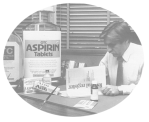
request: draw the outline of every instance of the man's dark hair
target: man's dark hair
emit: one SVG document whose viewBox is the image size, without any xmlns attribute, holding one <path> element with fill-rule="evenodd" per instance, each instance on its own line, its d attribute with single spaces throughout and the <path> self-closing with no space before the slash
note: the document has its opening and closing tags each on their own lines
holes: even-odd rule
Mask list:
<svg viewBox="0 0 149 122">
<path fill-rule="evenodd" d="M 115 21 L 111 23 L 106 26 L 100 35 L 100 39 L 105 39 L 103 40 L 108 39 L 116 39 L 118 41 L 123 42 L 129 40 L 130 35 L 131 31 L 130 28 L 126 22 L 123 22 Z"/>
</svg>

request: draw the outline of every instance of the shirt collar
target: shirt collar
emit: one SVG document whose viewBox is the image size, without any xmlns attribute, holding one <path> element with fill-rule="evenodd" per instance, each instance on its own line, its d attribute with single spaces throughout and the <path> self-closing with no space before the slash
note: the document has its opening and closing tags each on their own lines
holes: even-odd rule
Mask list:
<svg viewBox="0 0 149 122">
<path fill-rule="evenodd" d="M 131 55 L 133 50 L 132 49 L 133 44 L 131 43 L 130 43 L 127 49 L 124 53 L 122 57 L 123 57 L 123 59 L 127 62 L 129 59 L 130 55 Z"/>
</svg>

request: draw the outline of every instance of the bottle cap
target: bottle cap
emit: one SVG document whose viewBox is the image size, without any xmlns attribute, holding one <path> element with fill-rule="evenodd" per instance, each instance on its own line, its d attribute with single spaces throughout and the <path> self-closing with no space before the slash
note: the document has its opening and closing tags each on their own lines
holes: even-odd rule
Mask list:
<svg viewBox="0 0 149 122">
<path fill-rule="evenodd" d="M 97 82 L 98 81 L 94 80 L 93 79 L 92 84 L 97 84 Z"/>
<path fill-rule="evenodd" d="M 45 70 L 45 72 L 49 72 L 49 70 Z"/>
</svg>

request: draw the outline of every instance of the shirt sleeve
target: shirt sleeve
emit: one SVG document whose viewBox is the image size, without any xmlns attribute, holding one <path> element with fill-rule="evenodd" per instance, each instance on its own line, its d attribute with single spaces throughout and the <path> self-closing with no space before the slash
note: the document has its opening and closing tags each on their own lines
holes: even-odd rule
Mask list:
<svg viewBox="0 0 149 122">
<path fill-rule="evenodd" d="M 144 67 L 144 63 L 142 62 L 139 69 L 140 69 L 138 73 L 137 83 L 138 83 L 141 77 L 143 68 Z"/>
<path fill-rule="evenodd" d="M 119 91 L 122 91 L 124 95 L 126 94 L 130 94 L 132 92 L 136 85 L 135 84 L 131 84 L 129 85 L 124 85 L 118 86 Z"/>
<path fill-rule="evenodd" d="M 136 81 L 130 81 L 130 84 L 128 85 L 124 85 L 118 86 L 118 89 L 124 93 L 122 94 L 130 94 L 136 86 L 140 79 L 142 72 L 143 67 L 143 63 L 142 62 L 140 68 L 138 72 L 138 77 Z"/>
<path fill-rule="evenodd" d="M 101 60 L 99 64 L 99 66 L 105 66 L 106 76 L 108 76 L 108 51 L 103 58 Z"/>
<path fill-rule="evenodd" d="M 140 59 L 139 57 L 138 59 L 134 57 L 132 58 L 136 60 L 133 62 L 137 63 L 136 64 L 135 66 L 136 66 L 134 70 L 136 71 L 130 75 L 131 79 L 130 77 L 128 83 L 130 84 L 127 85 L 122 85 L 118 87 L 119 90 L 123 92 L 123 94 L 130 94 L 138 83 L 141 77 L 142 73 L 142 71 L 144 63 L 140 55 Z M 138 61 L 138 62 L 135 62 L 135 61 Z"/>
</svg>

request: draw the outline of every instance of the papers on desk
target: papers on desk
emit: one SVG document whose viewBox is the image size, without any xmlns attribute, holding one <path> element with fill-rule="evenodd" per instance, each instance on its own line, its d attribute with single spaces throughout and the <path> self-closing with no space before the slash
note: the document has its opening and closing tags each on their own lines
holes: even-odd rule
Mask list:
<svg viewBox="0 0 149 122">
<path fill-rule="evenodd" d="M 59 81 L 57 80 L 52 80 L 51 83 L 57 83 Z"/>
<path fill-rule="evenodd" d="M 84 97 L 88 97 L 90 95 L 86 94 L 82 94 L 84 95 L 80 94 L 75 95 L 72 93 L 71 95 L 69 92 L 69 95 L 67 91 L 61 91 L 60 90 L 59 95 L 63 97 L 73 98 Z"/>
<path fill-rule="evenodd" d="M 66 92 L 68 91 L 59 91 L 59 95 L 63 97 L 74 98 L 82 97 L 89 97 L 88 93 L 86 96 L 84 95 L 86 94 L 81 95 L 83 94 L 71 95 Z M 101 91 L 98 91 L 98 95 L 103 95 Z"/>
<path fill-rule="evenodd" d="M 82 109 L 92 109 L 98 102 L 87 100 L 81 100 L 75 105 L 74 106 L 74 107 Z"/>
<path fill-rule="evenodd" d="M 61 91 L 60 90 L 59 95 L 63 97 L 68 97 L 67 92 L 65 91 Z"/>
</svg>

